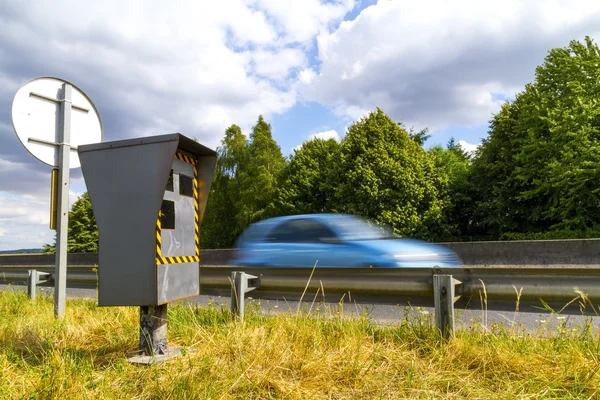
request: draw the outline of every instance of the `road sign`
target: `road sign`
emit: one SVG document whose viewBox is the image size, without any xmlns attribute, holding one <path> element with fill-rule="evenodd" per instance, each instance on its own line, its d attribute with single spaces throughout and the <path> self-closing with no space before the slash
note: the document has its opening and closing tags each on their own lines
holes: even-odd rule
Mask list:
<svg viewBox="0 0 600 400">
<path fill-rule="evenodd" d="M 67 244 L 68 227 L 70 168 L 81 167 L 76 146 L 102 142 L 102 124 L 96 108 L 88 96 L 73 84 L 60 78 L 48 77 L 41 77 L 30 81 L 20 88 L 14 98 L 12 108 L 12 120 L 15 133 L 25 148 L 35 157 L 45 163 L 58 169 L 53 179 L 57 181 L 56 191 L 58 195 L 56 215 L 56 248 L 54 306 L 55 317 L 64 317 L 66 299 Z"/>
<path fill-rule="evenodd" d="M 98 111 L 89 97 L 81 90 L 74 85 L 62 79 L 51 77 L 41 77 L 30 81 L 20 88 L 14 98 L 12 106 L 12 120 L 14 129 L 23 146 L 35 157 L 46 164 L 58 168 L 59 160 L 60 128 L 61 98 L 62 88 L 65 83 L 71 85 L 72 89 L 70 102 L 71 106 L 70 129 L 70 157 L 69 164 L 70 168 L 79 168 L 80 164 L 77 149 L 78 145 L 102 142 L 102 124 Z"/>
</svg>

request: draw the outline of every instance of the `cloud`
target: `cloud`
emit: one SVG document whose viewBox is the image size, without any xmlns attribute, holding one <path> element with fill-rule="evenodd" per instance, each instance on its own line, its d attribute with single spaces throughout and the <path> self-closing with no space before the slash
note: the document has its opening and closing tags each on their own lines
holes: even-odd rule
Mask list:
<svg viewBox="0 0 600 400">
<path fill-rule="evenodd" d="M 306 68 L 308 69 L 304 69 L 299 72 L 299 76 L 298 78 L 301 83 L 308 85 L 313 81 L 316 76 L 316 75 L 315 71 L 311 68 Z"/>
<path fill-rule="evenodd" d="M 17 194 L 0 191 L 0 249 L 38 248 L 45 243 L 54 243 L 55 231 L 49 229 L 50 213 L 50 180 L 48 174 L 46 185 L 39 187 L 37 191 L 31 191 L 32 194 Z M 69 207 L 84 193 L 79 191 L 69 190 Z M 73 178 L 70 186 L 79 185 L 84 181 L 80 178 Z M 0 165 L 0 171 L 4 166 Z"/>
<path fill-rule="evenodd" d="M 433 133 L 449 125 L 460 127 L 485 124 L 504 98 L 510 98 L 534 77 L 534 68 L 541 63 L 549 48 L 566 46 L 571 39 L 581 39 L 585 34 L 600 37 L 600 2 L 583 0 L 573 3 L 565 0 L 488 2 L 460 0 L 381 1 L 360 11 L 351 22 L 342 19 L 360 3 L 353 0 L 227 0 L 208 2 L 142 0 L 90 2 L 32 0 L 25 7 L 19 2 L 3 2 L 0 6 L 0 197 L 5 219 L 0 221 L 0 249 L 12 248 L 18 240 L 48 243 L 54 235 L 42 222 L 47 214 L 50 168 L 34 159 L 17 140 L 10 122 L 11 97 L 24 82 L 37 76 L 58 76 L 72 81 L 89 95 L 99 109 L 107 141 L 175 132 L 198 138 L 201 143 L 215 149 L 228 125 L 235 123 L 248 132 L 260 113 L 267 119 L 290 111 L 295 104 L 315 101 L 334 111 L 340 120 L 326 123 L 330 126 L 346 125 L 378 106 L 396 120 L 419 129 L 428 126 Z M 78 189 L 83 181 L 80 169 L 70 171 Z"/>
<path fill-rule="evenodd" d="M 336 0 L 323 2 L 318 0 L 288 0 L 284 1 L 276 0 L 257 0 L 254 3 L 263 9 L 270 16 L 277 22 L 275 24 L 278 31 L 282 33 L 282 39 L 284 43 L 302 42 L 311 42 L 316 35 L 324 31 L 332 21 L 337 21 L 344 17 L 346 13 L 355 7 L 355 0 Z"/>
<path fill-rule="evenodd" d="M 396 1 L 382 1 L 361 11 L 355 20 L 342 22 L 336 30 L 320 34 L 317 39 L 320 64 L 314 74 L 307 70 L 301 74 L 303 84 L 298 89 L 303 98 L 317 101 L 332 108 L 340 115 L 346 115 L 356 119 L 379 106 L 394 118 L 419 128 L 428 127 L 433 131 L 449 125 L 471 126 L 487 122 L 493 112 L 499 110 L 500 98 L 512 96 L 534 77 L 534 71 L 551 48 L 567 46 L 570 40 L 581 39 L 587 34 L 600 38 L 600 3 L 593 1 L 572 2 L 565 0 L 526 2 L 515 0 L 496 2 L 469 0 L 424 0 L 419 2 Z"/>
<path fill-rule="evenodd" d="M 333 139 L 339 142 L 340 140 L 340 135 L 334 130 L 329 130 L 321 132 L 320 132 L 310 135 L 309 141 L 310 140 L 315 138 L 324 140 Z"/>
<path fill-rule="evenodd" d="M 0 68 L 3 72 L 0 80 L 12 88 L 36 75 L 56 75 L 71 80 L 89 94 L 98 106 L 105 124 L 107 140 L 118 138 L 178 131 L 196 137 L 210 147 L 216 147 L 226 127 L 231 124 L 250 125 L 260 113 L 267 117 L 287 110 L 295 104 L 297 95 L 285 79 L 296 79 L 295 70 L 306 66 L 307 60 L 303 48 L 310 47 L 314 36 L 325 29 L 335 18 L 340 19 L 353 6 L 352 2 L 323 3 L 313 0 L 284 2 L 257 1 L 250 4 L 236 0 L 227 0 L 211 3 L 175 1 L 166 6 L 161 2 L 132 1 L 125 3 L 114 0 L 96 4 L 85 4 L 73 0 L 55 4 L 39 1 L 29 7 L 8 3 L 0 19 Z"/>
<path fill-rule="evenodd" d="M 218 145 L 227 126 L 235 123 L 248 130 L 260 113 L 267 119 L 291 109 L 298 97 L 295 87 L 299 72 L 309 67 L 309 54 L 313 47 L 316 34 L 329 31 L 354 5 L 353 1 L 290 0 L 283 3 L 264 0 L 226 0 L 215 2 L 195 2 L 175 0 L 167 4 L 156 0 L 106 1 L 99 3 L 86 3 L 70 0 L 54 3 L 41 0 L 34 0 L 25 7 L 19 2 L 3 2 L 0 9 L 0 194 L 5 200 L 3 207 L 18 204 L 11 212 L 13 224 L 0 219 L 0 228 L 6 233 L 0 243 L 0 250 L 12 247 L 5 240 L 28 230 L 40 245 L 54 236 L 46 227 L 50 167 L 35 160 L 17 140 L 10 122 L 11 99 L 22 84 L 36 76 L 57 76 L 73 82 L 89 95 L 99 110 L 104 127 L 104 141 L 177 132 L 196 138 L 203 144 L 213 148 Z M 72 170 L 72 182 L 83 182 L 80 170 Z"/>
<path fill-rule="evenodd" d="M 318 132 L 310 135 L 308 139 L 306 141 L 299 145 L 293 148 L 293 150 L 297 151 L 301 149 L 304 143 L 311 140 L 315 139 L 319 139 L 324 140 L 333 139 L 337 141 L 338 143 L 341 139 L 340 136 L 337 132 L 336 130 L 328 130 L 326 131 Z"/>
<path fill-rule="evenodd" d="M 286 79 L 293 70 L 304 66 L 307 62 L 304 52 L 298 49 L 288 48 L 280 51 L 257 51 L 252 54 L 252 60 L 255 66 L 254 70 L 257 75 L 276 80 Z"/>
<path fill-rule="evenodd" d="M 464 140 L 459 140 L 458 143 L 466 152 L 471 153 L 475 152 L 479 146 L 480 145 L 468 143 Z"/>
<path fill-rule="evenodd" d="M 3 233 L 0 237 L 0 249 L 4 250 L 35 247 L 40 247 L 45 243 L 51 243 L 55 233 L 48 228 L 49 218 L 49 207 L 48 202 L 42 196 L 20 195 L 13 195 L 0 191 L 0 229 Z"/>
<path fill-rule="evenodd" d="M 13 193 L 28 194 L 39 195 L 45 191 L 50 184 L 50 172 L 45 173 L 29 167 L 28 164 L 24 163 L 0 159 L 0 182 L 6 183 L 1 187 L 0 191 L 7 191 Z M 46 180 L 46 184 L 42 183 Z"/>
</svg>

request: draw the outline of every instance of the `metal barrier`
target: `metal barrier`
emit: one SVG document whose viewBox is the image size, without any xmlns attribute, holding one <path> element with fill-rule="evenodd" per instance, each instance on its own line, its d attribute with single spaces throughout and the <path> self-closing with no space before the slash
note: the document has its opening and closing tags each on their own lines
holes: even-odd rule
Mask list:
<svg viewBox="0 0 600 400">
<path fill-rule="evenodd" d="M 28 293 L 29 297 L 33 300 L 35 299 L 38 285 L 49 282 L 52 279 L 50 273 L 37 271 L 38 270 L 28 270 L 28 278 L 27 285 Z"/>
<path fill-rule="evenodd" d="M 295 268 L 220 266 L 200 266 L 200 286 L 202 295 L 231 296 L 231 310 L 243 317 L 244 294 L 253 289 L 252 297 L 259 299 L 285 299 L 289 301 L 296 301 L 316 298 L 320 301 L 337 302 L 341 300 L 365 304 L 402 304 L 435 308 L 437 325 L 445 333 L 452 333 L 455 308 L 538 312 L 548 307 L 566 314 L 598 315 L 600 311 L 600 274 L 597 269 L 553 268 L 515 268 L 497 267 L 475 268 L 333 268 Z M 0 265 L 0 283 L 24 285 L 34 286 L 53 286 L 54 268 L 52 264 L 43 265 L 35 256 L 26 256 L 33 259 L 30 265 Z M 80 265 L 89 259 L 67 268 L 67 287 L 93 289 L 97 287 L 97 265 Z M 38 276 L 44 276 L 47 280 L 38 280 Z"/>
</svg>

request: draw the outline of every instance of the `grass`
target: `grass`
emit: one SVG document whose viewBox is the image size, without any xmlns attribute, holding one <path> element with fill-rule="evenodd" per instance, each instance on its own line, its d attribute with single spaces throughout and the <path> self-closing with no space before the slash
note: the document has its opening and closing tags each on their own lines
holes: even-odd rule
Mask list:
<svg viewBox="0 0 600 400">
<path fill-rule="evenodd" d="M 165 363 L 148 366 L 133 365 L 126 361 L 126 354 L 136 350 L 138 343 L 138 309 L 133 307 L 97 307 L 94 300 L 68 300 L 65 319 L 56 320 L 53 315 L 53 298 L 41 295 L 32 303 L 23 292 L 0 291 L 0 399 L 405 399 L 600 399 L 600 337 L 590 324 L 572 330 L 559 329 L 554 335 L 523 334 L 496 324 L 484 330 L 475 328 L 460 330 L 448 341 L 441 340 L 429 317 L 416 313 L 392 326 L 380 326 L 366 316 L 351 317 L 340 307 L 322 311 L 323 305 L 312 311 L 285 312 L 264 315 L 258 302 L 248 306 L 243 322 L 232 318 L 227 308 L 217 304 L 198 306 L 180 304 L 169 307 L 168 344 L 196 349 Z"/>
</svg>

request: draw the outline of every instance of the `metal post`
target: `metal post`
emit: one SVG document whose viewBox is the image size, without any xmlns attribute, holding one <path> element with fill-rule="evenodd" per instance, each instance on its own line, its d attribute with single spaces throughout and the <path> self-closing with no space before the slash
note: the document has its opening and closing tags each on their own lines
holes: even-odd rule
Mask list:
<svg viewBox="0 0 600 400">
<path fill-rule="evenodd" d="M 433 275 L 433 283 L 435 310 L 436 324 L 444 339 L 454 335 L 454 302 L 461 296 L 455 297 L 455 285 L 462 283 L 451 276 L 453 275 Z"/>
<path fill-rule="evenodd" d="M 37 281 L 37 271 L 35 270 L 29 270 L 28 273 L 28 280 L 27 287 L 28 295 L 31 300 L 35 300 L 36 295 Z"/>
<path fill-rule="evenodd" d="M 253 290 L 259 287 L 260 284 L 257 277 L 243 272 L 235 271 L 232 274 L 231 303 L 231 311 L 233 315 L 237 316 L 241 319 L 243 319 L 245 306 L 245 293 Z"/>
<path fill-rule="evenodd" d="M 156 306 L 144 306 L 140 307 L 140 349 L 142 353 L 148 356 L 164 355 L 167 354 L 167 304 Z"/>
<path fill-rule="evenodd" d="M 69 209 L 69 196 L 70 148 L 71 112 L 72 86 L 65 82 L 62 86 L 62 93 L 60 97 L 60 105 L 59 125 L 57 143 L 59 148 L 58 157 L 59 182 L 58 201 L 58 215 L 55 272 L 54 315 L 59 318 L 64 316 L 65 311 L 67 260 L 68 215 Z"/>
<path fill-rule="evenodd" d="M 236 272 L 232 272 L 232 278 L 231 301 L 231 311 L 233 315 L 237 316 L 242 320 L 244 316 L 245 300 L 245 295 L 247 286 L 247 281 L 243 277 L 244 273 L 235 271 Z"/>
</svg>

